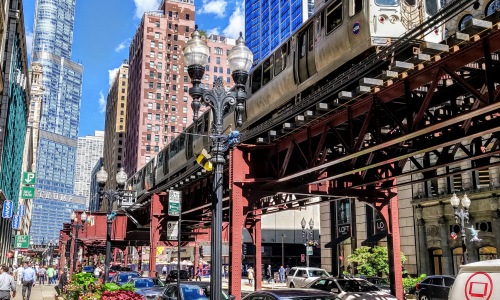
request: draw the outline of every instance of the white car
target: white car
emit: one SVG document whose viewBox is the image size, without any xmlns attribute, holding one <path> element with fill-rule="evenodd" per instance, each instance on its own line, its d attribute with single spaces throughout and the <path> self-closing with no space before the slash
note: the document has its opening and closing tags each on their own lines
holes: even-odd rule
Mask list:
<svg viewBox="0 0 500 300">
<path fill-rule="evenodd" d="M 289 271 L 286 282 L 288 287 L 293 288 L 300 288 L 304 287 L 313 281 L 321 277 L 329 277 L 330 275 L 324 269 L 308 267 L 294 267 Z"/>
<path fill-rule="evenodd" d="M 343 300 L 397 300 L 397 298 L 385 292 L 366 280 L 359 278 L 346 278 L 340 279 L 331 277 L 329 278 L 319 278 L 307 285 L 307 288 L 316 289 L 330 292 L 336 296 L 336 299 Z"/>
</svg>

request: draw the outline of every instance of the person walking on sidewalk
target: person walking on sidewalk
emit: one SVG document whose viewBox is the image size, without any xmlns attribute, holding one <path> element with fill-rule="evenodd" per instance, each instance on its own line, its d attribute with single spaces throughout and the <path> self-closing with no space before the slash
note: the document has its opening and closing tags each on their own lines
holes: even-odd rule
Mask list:
<svg viewBox="0 0 500 300">
<path fill-rule="evenodd" d="M 254 275 L 254 271 L 252 267 L 249 267 L 247 271 L 248 280 L 250 285 L 253 285 Z"/>
<path fill-rule="evenodd" d="M 64 287 L 65 287 L 68 281 L 67 273 L 65 271 L 61 270 L 59 272 L 59 280 L 58 284 L 54 287 L 56 291 L 55 299 L 58 299 L 58 297 L 62 296 L 62 292 L 64 291 Z"/>
<path fill-rule="evenodd" d="M 53 267 L 51 266 L 49 266 L 46 272 L 48 283 L 48 285 L 51 285 L 53 282 L 55 285 L 54 275 L 55 277 L 55 271 Z"/>
<path fill-rule="evenodd" d="M 0 300 L 10 300 L 11 298 L 11 291 L 12 293 L 12 298 L 15 298 L 16 294 L 16 285 L 15 285 L 13 277 L 9 274 L 9 268 L 6 266 L 2 266 L 0 269 Z"/>
<path fill-rule="evenodd" d="M 285 281 L 285 270 L 283 266 L 284 265 L 281 265 L 279 271 L 279 277 L 280 283 L 284 283 Z"/>
<path fill-rule="evenodd" d="M 24 270 L 26 266 L 26 263 L 23 263 L 23 265 L 20 265 L 17 269 L 17 284 L 20 285 L 22 284 L 22 278 Z"/>
<path fill-rule="evenodd" d="M 272 268 L 270 264 L 269 264 L 267 268 L 267 274 L 268 278 L 267 278 L 268 283 L 272 283 L 273 279 Z"/>
<path fill-rule="evenodd" d="M 32 287 L 35 285 L 36 279 L 36 272 L 34 268 L 32 266 L 31 261 L 24 270 L 23 272 L 22 281 L 22 292 L 23 300 L 28 300 L 30 299 L 31 291 Z"/>
<path fill-rule="evenodd" d="M 44 285 L 45 283 L 46 272 L 46 268 L 42 265 L 38 270 L 39 283 L 40 285 Z"/>
</svg>

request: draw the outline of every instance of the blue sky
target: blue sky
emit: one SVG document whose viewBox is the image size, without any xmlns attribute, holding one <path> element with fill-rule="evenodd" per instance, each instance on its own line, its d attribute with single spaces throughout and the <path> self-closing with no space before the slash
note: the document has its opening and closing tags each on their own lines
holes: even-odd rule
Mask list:
<svg viewBox="0 0 500 300">
<path fill-rule="evenodd" d="M 72 60 L 83 64 L 84 68 L 79 136 L 93 135 L 94 130 L 104 130 L 104 113 L 105 101 L 113 72 L 121 63 L 124 59 L 128 59 L 128 48 L 144 11 L 155 10 L 159 7 L 160 0 L 77 0 L 75 22 Z M 236 38 L 240 31 L 244 32 L 244 1 L 218 0 L 195 0 L 196 12 L 196 24 L 208 33 L 220 34 L 229 37 Z M 35 0 L 23 0 L 27 42 L 31 50 L 31 44 L 33 27 Z"/>
</svg>

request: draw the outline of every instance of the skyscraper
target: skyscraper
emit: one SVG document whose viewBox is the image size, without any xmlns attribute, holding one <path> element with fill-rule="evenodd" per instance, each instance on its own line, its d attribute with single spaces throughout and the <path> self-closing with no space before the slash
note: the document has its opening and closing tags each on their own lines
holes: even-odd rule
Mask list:
<svg viewBox="0 0 500 300">
<path fill-rule="evenodd" d="M 257 0 L 245 0 L 245 34 L 246 44 L 253 53 L 255 63 L 264 58 L 269 54 L 293 33 L 306 20 L 313 14 L 314 8 L 314 0 L 283 0 L 279 1 Z"/>
<path fill-rule="evenodd" d="M 82 65 L 71 61 L 74 19 L 76 0 L 36 0 L 32 61 L 42 64 L 44 74 L 43 78 L 44 100 L 40 125 L 40 142 L 38 152 L 37 168 L 36 195 L 34 202 L 31 235 L 35 243 L 41 243 L 44 236 L 46 240 L 58 239 L 60 227 L 64 221 L 69 221 L 71 210 L 85 208 L 80 199 L 75 203 L 77 198 L 73 195 L 81 94 L 83 68 Z M 46 216 L 57 216 L 57 218 L 46 218 Z"/>
<path fill-rule="evenodd" d="M 75 188 L 74 193 L 75 195 L 85 197 L 86 201 L 86 206 L 88 207 L 90 200 L 91 172 L 95 165 L 102 156 L 103 155 L 104 135 L 104 131 L 95 131 L 93 136 L 78 137 L 78 144 L 76 161 L 75 182 Z"/>
<path fill-rule="evenodd" d="M 175 0 L 165 0 L 162 4 L 159 11 L 146 12 L 132 41 L 129 52 L 129 75 L 126 126 L 126 133 L 125 170 L 130 177 L 157 154 L 162 149 L 171 142 L 178 133 L 183 131 L 192 121 L 191 99 L 188 90 L 191 85 L 183 57 L 182 49 L 194 30 L 194 21 L 195 9 L 193 1 Z M 213 35 L 205 38 L 210 50 L 210 56 L 202 82 L 205 88 L 211 88 L 215 76 L 221 77 L 228 91 L 233 84 L 227 59 L 229 51 L 235 43 L 234 39 Z"/>
</svg>

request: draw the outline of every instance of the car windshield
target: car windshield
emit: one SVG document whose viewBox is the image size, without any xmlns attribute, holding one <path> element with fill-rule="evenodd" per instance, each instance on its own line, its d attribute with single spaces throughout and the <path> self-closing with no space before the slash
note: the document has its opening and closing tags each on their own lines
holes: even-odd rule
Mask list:
<svg viewBox="0 0 500 300">
<path fill-rule="evenodd" d="M 203 286 L 202 288 L 207 298 L 210 298 L 210 287 L 208 284 L 207 286 Z M 229 297 L 225 291 L 223 289 L 222 294 L 222 299 L 227 300 L 225 299 L 229 299 Z"/>
<path fill-rule="evenodd" d="M 364 280 L 345 280 L 339 279 L 341 280 L 337 280 L 337 282 L 343 291 L 348 292 L 363 292 L 378 291 L 379 289 L 374 285 Z"/>
<path fill-rule="evenodd" d="M 139 277 L 139 275 L 135 273 L 127 273 L 123 274 L 119 274 L 118 281 L 121 282 L 127 282 L 130 278 L 134 278 Z"/>
<path fill-rule="evenodd" d="M 182 289 L 183 297 L 184 300 L 208 300 L 207 296 L 206 296 L 204 291 L 201 287 L 195 286 L 184 286 L 180 289 Z"/>
<path fill-rule="evenodd" d="M 323 276 L 327 277 L 330 275 L 324 270 L 308 270 L 309 277 L 319 277 Z"/>
<path fill-rule="evenodd" d="M 154 282 L 152 279 L 148 278 L 141 278 L 134 280 L 134 287 L 137 288 L 144 288 L 151 287 L 155 286 Z"/>
</svg>

